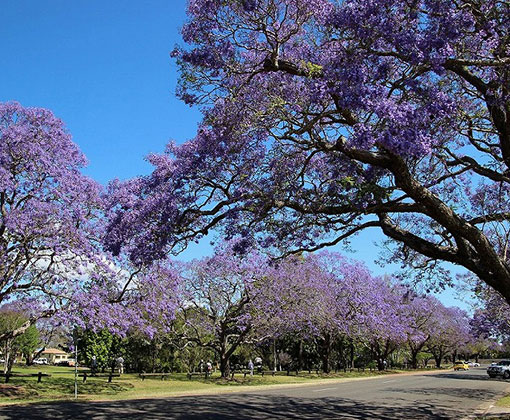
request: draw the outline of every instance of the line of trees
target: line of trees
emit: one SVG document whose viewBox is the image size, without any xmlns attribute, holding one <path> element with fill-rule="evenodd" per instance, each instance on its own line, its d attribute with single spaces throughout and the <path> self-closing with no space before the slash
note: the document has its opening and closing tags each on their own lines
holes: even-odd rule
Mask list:
<svg viewBox="0 0 510 420">
<path fill-rule="evenodd" d="M 121 338 L 104 329 L 82 330 L 79 337 L 83 361 L 89 364 L 94 355 L 99 367 L 106 368 L 120 353 L 131 370 L 192 370 L 197 368 L 201 360 L 215 360 L 223 377 L 228 377 L 235 365 L 245 365 L 250 358 L 261 357 L 267 369 L 319 369 L 328 374 L 331 370 L 373 365 L 380 370 L 403 363 L 417 369 L 423 361 L 434 359 L 438 368 L 447 356 L 452 361 L 460 354 L 465 358 L 489 351 L 490 340 L 477 334 L 467 313 L 457 308 L 447 308 L 434 297 L 419 294 L 389 277 L 374 277 L 362 263 L 350 260 L 337 253 L 326 253 L 295 256 L 276 262 L 257 252 L 236 254 L 237 242 L 220 243 L 212 256 L 174 267 L 179 274 L 178 303 L 172 315 L 153 320 L 151 334 L 133 327 Z M 483 338 L 485 346 L 479 347 Z"/>
<path fill-rule="evenodd" d="M 410 288 L 389 277 L 374 277 L 362 263 L 348 259 L 338 253 L 303 254 L 276 261 L 257 251 L 239 254 L 236 240 L 219 244 L 212 256 L 186 263 L 168 265 L 166 271 L 159 273 L 162 284 L 173 284 L 173 305 L 147 309 L 146 302 L 130 302 L 145 318 L 143 325 L 131 322 L 126 330 L 109 330 L 103 323 L 92 326 L 86 323 L 73 333 L 78 333 L 81 361 L 89 365 L 94 357 L 99 368 L 106 369 L 121 354 L 132 370 L 150 370 L 167 369 L 187 370 L 196 368 L 201 360 L 215 360 L 223 377 L 229 377 L 232 368 L 258 356 L 264 358 L 267 368 L 306 369 L 319 368 L 327 374 L 333 369 L 375 365 L 380 371 L 390 365 L 405 363 L 416 369 L 424 359 L 434 359 L 438 368 L 447 356 L 452 361 L 460 354 L 467 356 L 487 352 L 495 342 L 475 328 L 476 320 L 472 320 L 459 308 L 447 308 L 432 296 L 417 294 Z M 27 339 L 32 345 L 31 351 L 23 350 L 28 363 L 37 343 L 37 336 L 31 336 L 33 326 L 18 337 L 3 339 L 5 356 L 21 350 Z M 0 332 L 12 330 L 27 319 L 25 315 L 6 306 L 2 312 Z M 155 291 L 164 299 L 161 287 Z"/>
</svg>

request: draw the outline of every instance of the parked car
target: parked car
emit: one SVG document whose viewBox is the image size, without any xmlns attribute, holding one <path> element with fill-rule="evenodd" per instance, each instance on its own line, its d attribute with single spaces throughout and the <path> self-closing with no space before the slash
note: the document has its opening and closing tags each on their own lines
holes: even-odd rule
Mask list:
<svg viewBox="0 0 510 420">
<path fill-rule="evenodd" d="M 502 376 L 505 380 L 510 378 L 510 360 L 502 360 L 496 364 L 492 364 L 487 368 L 487 372 L 490 377 L 494 378 L 498 376 Z"/>
<path fill-rule="evenodd" d="M 453 368 L 455 371 L 460 370 L 469 370 L 469 365 L 467 362 L 463 361 L 459 361 L 454 363 Z"/>
<path fill-rule="evenodd" d="M 33 364 L 43 365 L 47 365 L 48 363 L 48 362 L 47 358 L 37 358 L 33 360 Z"/>
<path fill-rule="evenodd" d="M 470 362 L 468 363 L 469 367 L 478 367 L 481 365 L 477 362 Z"/>
</svg>

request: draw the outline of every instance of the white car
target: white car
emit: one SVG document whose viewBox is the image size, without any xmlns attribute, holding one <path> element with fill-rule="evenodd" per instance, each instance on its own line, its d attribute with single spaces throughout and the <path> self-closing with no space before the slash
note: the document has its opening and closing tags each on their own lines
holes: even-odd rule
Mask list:
<svg viewBox="0 0 510 420">
<path fill-rule="evenodd" d="M 480 363 L 476 362 L 470 362 L 467 364 L 471 367 L 480 367 Z"/>
<path fill-rule="evenodd" d="M 33 360 L 33 364 L 43 365 L 47 365 L 48 363 L 48 362 L 47 358 L 37 358 Z"/>
<path fill-rule="evenodd" d="M 495 378 L 497 376 L 501 376 L 505 379 L 510 379 L 510 360 L 503 360 L 496 364 L 495 365 L 491 363 L 491 365 L 487 368 L 487 372 L 488 374 L 491 378 Z"/>
</svg>

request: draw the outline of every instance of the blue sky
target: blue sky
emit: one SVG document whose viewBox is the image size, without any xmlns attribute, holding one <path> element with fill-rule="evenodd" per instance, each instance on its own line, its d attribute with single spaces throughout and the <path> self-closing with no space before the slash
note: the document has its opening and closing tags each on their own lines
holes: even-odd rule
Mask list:
<svg viewBox="0 0 510 420">
<path fill-rule="evenodd" d="M 185 20 L 185 0 L 104 1 L 92 0 L 18 0 L 2 2 L 0 18 L 0 102 L 17 100 L 23 105 L 49 108 L 65 122 L 75 141 L 91 162 L 84 172 L 103 184 L 116 177 L 123 179 L 150 172 L 150 167 L 143 159 L 149 153 L 162 151 L 169 139 L 181 142 L 193 137 L 200 115 L 198 111 L 190 108 L 175 98 L 174 92 L 178 73 L 168 53 L 180 42 L 179 30 Z M 354 239 L 352 247 L 358 251 L 350 256 L 364 261 L 377 274 L 391 272 L 395 267 L 382 268 L 373 263 L 379 251 L 374 242 L 382 239 L 382 235 L 369 231 Z M 211 252 L 205 240 L 201 245 L 186 251 L 183 256 L 187 259 Z M 441 300 L 449 305 L 468 306 L 456 299 L 453 291 L 441 294 Z"/>
<path fill-rule="evenodd" d="M 179 30 L 185 19 L 185 0 L 164 1 L 160 0 L 139 1 L 49 0 L 43 2 L 34 0 L 3 1 L 0 17 L 0 40 L 2 53 L 0 57 L 0 97 L 1 101 L 16 100 L 27 106 L 39 106 L 49 108 L 66 123 L 74 138 L 90 161 L 87 173 L 103 184 L 115 177 L 126 178 L 149 171 L 151 167 L 142 160 L 149 152 L 161 151 L 170 138 L 181 141 L 193 136 L 200 113 L 177 100 L 173 94 L 177 77 L 176 68 L 168 53 L 179 40 Z"/>
</svg>

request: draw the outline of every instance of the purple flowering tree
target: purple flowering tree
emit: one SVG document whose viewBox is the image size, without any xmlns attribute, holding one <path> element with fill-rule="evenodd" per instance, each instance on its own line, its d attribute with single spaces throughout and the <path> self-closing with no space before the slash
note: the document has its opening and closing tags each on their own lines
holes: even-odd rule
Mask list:
<svg viewBox="0 0 510 420">
<path fill-rule="evenodd" d="M 96 332 L 106 328 L 110 333 L 123 337 L 130 333 L 136 332 L 152 339 L 155 335 L 168 333 L 171 329 L 181 297 L 182 278 L 180 265 L 174 262 L 166 261 L 159 261 L 147 267 L 133 267 L 129 262 L 113 258 L 100 265 L 94 265 L 94 272 L 88 273 L 88 279 L 72 295 L 67 306 L 57 314 L 56 318 L 68 324 L 85 329 L 89 329 Z"/>
<path fill-rule="evenodd" d="M 499 342 L 510 341 L 510 307 L 506 300 L 498 293 L 491 289 L 481 284 L 476 287 L 476 294 L 479 300 L 480 305 L 475 312 L 473 319 L 471 323 L 473 329 L 473 333 L 478 337 L 495 340 Z"/>
<path fill-rule="evenodd" d="M 431 336 L 426 345 L 426 349 L 432 354 L 436 363 L 436 367 L 440 368 L 443 358 L 448 355 L 455 361 L 458 352 L 471 342 L 473 338 L 469 319 L 465 311 L 455 307 L 445 307 L 441 305 L 436 310 L 435 317 L 440 321 L 435 324 L 436 328 L 431 332 Z"/>
<path fill-rule="evenodd" d="M 264 287 L 258 289 L 259 293 L 258 298 L 252 312 L 259 336 L 270 338 L 274 340 L 291 335 L 302 340 L 317 340 L 324 373 L 330 371 L 330 355 L 332 346 L 337 337 L 345 330 L 347 319 L 341 319 L 343 307 L 345 294 L 339 278 L 343 274 L 333 275 L 326 269 L 323 259 L 313 255 L 288 257 L 269 266 L 266 277 L 268 281 L 264 282 Z"/>
<path fill-rule="evenodd" d="M 180 338 L 186 341 L 214 351 L 218 358 L 222 377 L 227 378 L 230 372 L 230 359 L 235 350 L 242 344 L 256 339 L 253 309 L 256 304 L 260 289 L 264 287 L 266 272 L 266 259 L 254 253 L 241 257 L 235 254 L 236 243 L 226 242 L 217 247 L 213 256 L 191 262 L 183 274 L 183 293 L 181 297 L 181 309 L 177 312 L 178 318 L 177 325 L 182 324 L 182 331 L 177 331 Z"/>
<path fill-rule="evenodd" d="M 176 252 L 214 228 L 222 228 L 228 236 L 240 234 L 248 242 L 260 241 L 264 246 L 285 245 L 287 250 L 316 249 L 335 244 L 366 228 L 380 229 L 394 243 L 395 257 L 431 273 L 444 273 L 441 281 L 448 282 L 448 274 L 436 269 L 445 261 L 465 267 L 510 300 L 510 274 L 504 233 L 508 230 L 510 167 L 510 55 L 508 48 L 510 10 L 507 3 L 495 0 L 447 2 L 440 0 L 399 1 L 395 0 L 252 0 L 246 1 L 192 0 L 187 7 L 189 20 L 181 32 L 188 47 L 173 50 L 182 72 L 178 93 L 186 103 L 202 106 L 204 117 L 195 138 L 183 145 L 169 145 L 167 153 L 149 158 L 156 168 L 151 176 L 137 182 L 135 194 L 142 198 L 122 207 L 112 221 L 108 238 L 111 249 L 128 246 L 138 259 L 150 259 L 172 250 Z"/>
<path fill-rule="evenodd" d="M 73 142 L 63 123 L 47 110 L 39 108 L 25 108 L 16 102 L 0 104 L 0 245 L 0 303 L 14 302 L 26 308 L 27 320 L 13 330 L 0 332 L 0 340 L 19 335 L 38 319 L 54 315 L 66 324 L 96 329 L 107 328 L 114 333 L 124 334 L 131 328 L 136 328 L 150 335 L 154 334 L 156 320 L 162 325 L 169 324 L 175 313 L 177 291 L 179 282 L 177 271 L 168 263 L 162 262 L 149 266 L 134 266 L 123 253 L 115 257 L 103 251 L 101 240 L 105 234 L 105 213 L 109 208 L 111 195 L 105 194 L 97 183 L 81 174 L 80 170 L 87 164 L 86 159 Z"/>
<path fill-rule="evenodd" d="M 96 254 L 90 239 L 93 235 L 95 220 L 100 204 L 98 184 L 81 174 L 80 170 L 86 163 L 85 157 L 72 141 L 62 122 L 48 110 L 37 108 L 25 108 L 17 103 L 0 103 L 0 303 L 16 301 L 25 303 L 31 310 L 27 320 L 12 331 L 0 334 L 0 339 L 19 335 L 40 317 L 49 316 L 68 303 L 69 297 L 79 286 L 82 269 L 90 264 Z"/>
<path fill-rule="evenodd" d="M 440 302 L 435 298 L 431 296 L 419 296 L 409 291 L 405 298 L 404 302 L 408 316 L 409 324 L 409 330 L 407 336 L 407 344 L 410 354 L 410 364 L 413 369 L 418 369 L 418 353 L 423 350 L 433 335 L 444 321 L 441 317 L 444 308 Z"/>
<path fill-rule="evenodd" d="M 379 370 L 384 370 L 388 359 L 397 349 L 405 345 L 408 336 L 411 330 L 410 314 L 406 302 L 406 296 L 408 292 L 405 287 L 400 284 L 393 282 L 389 277 L 377 277 L 373 279 L 371 289 L 366 296 L 364 308 L 364 314 L 359 331 L 359 338 L 370 351 L 373 358 L 376 362 Z"/>
<path fill-rule="evenodd" d="M 398 347 L 403 345 L 412 332 L 411 323 L 411 307 L 405 297 L 406 291 L 401 285 L 391 283 L 389 279 L 374 277 L 362 263 L 350 260 L 337 253 L 322 252 L 318 254 L 288 257 L 278 263 L 270 276 L 271 281 L 264 290 L 264 305 L 259 308 L 266 316 L 265 329 L 270 337 L 279 337 L 288 334 L 305 339 L 313 339 L 317 342 L 323 371 L 329 373 L 331 366 L 330 358 L 334 345 L 342 342 L 359 343 L 371 351 L 380 369 L 384 369 L 384 362 Z M 422 335 L 415 326 L 414 338 Z M 419 310 L 416 304 L 416 316 Z"/>
</svg>

